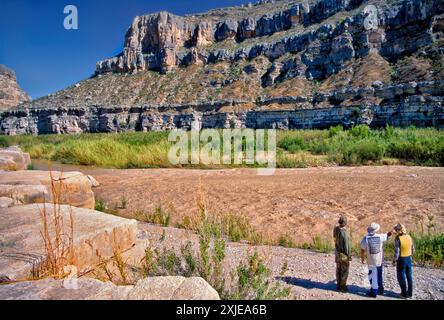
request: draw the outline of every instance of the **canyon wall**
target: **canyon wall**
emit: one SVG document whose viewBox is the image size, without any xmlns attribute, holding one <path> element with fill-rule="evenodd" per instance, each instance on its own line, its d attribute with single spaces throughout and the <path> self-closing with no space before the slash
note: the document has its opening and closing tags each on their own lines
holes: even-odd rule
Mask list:
<svg viewBox="0 0 444 320">
<path fill-rule="evenodd" d="M 118 56 L 98 62 L 96 66 L 96 74 L 111 72 L 124 73 L 145 70 L 157 70 L 161 72 L 168 72 L 179 66 L 202 65 L 224 61 L 232 62 L 244 59 L 250 60 L 262 55 L 273 61 L 289 53 L 302 55 L 298 62 L 293 58 L 284 60 L 279 66 L 270 66 L 269 73 L 278 71 L 284 77 L 290 70 L 292 75 L 303 74 L 309 79 L 321 80 L 341 69 L 347 61 L 367 55 L 372 49 L 388 59 L 395 59 L 412 52 L 434 41 L 434 37 L 442 37 L 442 18 L 436 23 L 436 15 L 444 13 L 444 3 L 440 0 L 420 0 L 392 1 L 389 6 L 386 1 L 340 0 L 321 0 L 296 3 L 289 1 L 278 1 L 267 7 L 230 9 L 212 12 L 200 15 L 182 17 L 165 12 L 136 17 L 126 33 L 123 52 Z M 348 15 L 330 22 L 328 18 L 342 11 Z"/>
<path fill-rule="evenodd" d="M 186 130 L 208 128 L 261 128 L 290 129 L 327 128 L 338 124 L 347 127 L 357 124 L 366 124 L 374 128 L 390 125 L 404 127 L 411 125 L 422 127 L 431 126 L 444 128 L 444 82 L 434 82 L 409 83 L 404 85 L 369 88 L 351 89 L 329 94 L 320 94 L 310 97 L 279 97 L 267 99 L 259 99 L 254 102 L 256 108 L 246 111 L 236 111 L 236 106 L 250 102 L 248 101 L 230 100 L 204 104 L 184 105 L 149 105 L 129 107 L 111 106 L 66 107 L 17 109 L 0 114 L 0 133 L 7 135 L 30 134 L 57 134 L 91 132 L 159 131 L 180 128 Z M 279 110 L 267 110 L 267 105 L 280 104 Z M 234 111 L 224 111 L 228 107 Z M 371 102 L 380 100 L 378 104 Z"/>
</svg>

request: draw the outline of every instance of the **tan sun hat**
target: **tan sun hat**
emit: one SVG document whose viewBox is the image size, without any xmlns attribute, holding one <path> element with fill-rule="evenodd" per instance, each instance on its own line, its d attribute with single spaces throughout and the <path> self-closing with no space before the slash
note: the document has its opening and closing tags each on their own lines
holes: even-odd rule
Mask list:
<svg viewBox="0 0 444 320">
<path fill-rule="evenodd" d="M 380 228 L 380 225 L 374 222 L 367 228 L 367 232 L 369 233 L 373 233 L 377 232 Z"/>
</svg>

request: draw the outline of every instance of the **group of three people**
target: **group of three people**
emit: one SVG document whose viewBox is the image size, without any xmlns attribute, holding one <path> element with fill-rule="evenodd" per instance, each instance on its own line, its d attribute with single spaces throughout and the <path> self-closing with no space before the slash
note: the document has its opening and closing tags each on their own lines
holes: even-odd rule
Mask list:
<svg viewBox="0 0 444 320">
<path fill-rule="evenodd" d="M 384 260 L 383 245 L 393 234 L 396 234 L 395 241 L 395 248 L 394 252 L 393 263 L 397 268 L 397 277 L 401 290 L 401 298 L 411 298 L 413 294 L 412 265 L 412 256 L 414 252 L 414 246 L 412 238 L 408 235 L 405 226 L 399 223 L 395 226 L 391 232 L 385 233 L 377 233 L 381 227 L 376 223 L 372 223 L 367 229 L 367 235 L 363 237 L 360 243 L 361 255 L 361 261 L 364 265 L 367 259 L 368 271 L 368 276 L 371 287 L 367 294 L 369 297 L 376 297 L 384 294 L 383 279 L 383 264 Z M 336 271 L 337 289 L 342 292 L 348 292 L 347 285 L 351 255 L 350 237 L 346 229 L 347 221 L 346 216 L 341 216 L 338 221 L 338 225 L 334 228 L 333 235 L 335 242 L 335 261 L 337 265 Z"/>
</svg>

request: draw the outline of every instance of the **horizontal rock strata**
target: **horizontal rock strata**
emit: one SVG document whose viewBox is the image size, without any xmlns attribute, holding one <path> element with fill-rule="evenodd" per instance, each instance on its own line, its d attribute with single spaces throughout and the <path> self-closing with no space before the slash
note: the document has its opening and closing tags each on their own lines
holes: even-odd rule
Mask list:
<svg viewBox="0 0 444 320">
<path fill-rule="evenodd" d="M 410 125 L 444 127 L 444 81 L 424 82 L 382 87 L 350 89 L 329 93 L 320 93 L 310 97 L 292 97 L 260 98 L 255 101 L 228 100 L 205 104 L 171 105 L 147 105 L 135 107 L 101 106 L 38 108 L 18 109 L 3 113 L 0 117 L 0 133 L 8 135 L 33 134 L 96 132 L 147 131 L 159 131 L 179 128 L 188 130 L 206 128 L 274 128 L 278 129 L 325 128 L 335 125 L 351 126 L 355 124 L 367 124 L 372 127 L 383 127 L 387 124 L 404 127 Z M 246 103 L 253 103 L 255 107 L 247 111 L 236 111 L 236 107 Z M 278 104 L 280 110 L 267 110 L 267 106 Z M 227 108 L 234 110 L 228 112 L 220 111 Z"/>
</svg>

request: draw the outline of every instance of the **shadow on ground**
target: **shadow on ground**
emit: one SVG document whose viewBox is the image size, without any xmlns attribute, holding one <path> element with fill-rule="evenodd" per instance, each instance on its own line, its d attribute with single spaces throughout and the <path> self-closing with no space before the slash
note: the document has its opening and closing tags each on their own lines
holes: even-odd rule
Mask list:
<svg viewBox="0 0 444 320">
<path fill-rule="evenodd" d="M 280 280 L 288 284 L 307 289 L 318 289 L 328 291 L 337 292 L 336 285 L 336 281 L 322 282 L 315 281 L 308 279 L 299 278 L 293 277 L 276 277 L 277 280 Z M 358 296 L 367 298 L 366 294 L 369 288 L 366 288 L 354 285 L 347 285 L 349 294 L 353 294 Z M 399 298 L 398 294 L 394 292 L 389 290 L 384 290 L 384 297 L 395 298 Z"/>
</svg>

